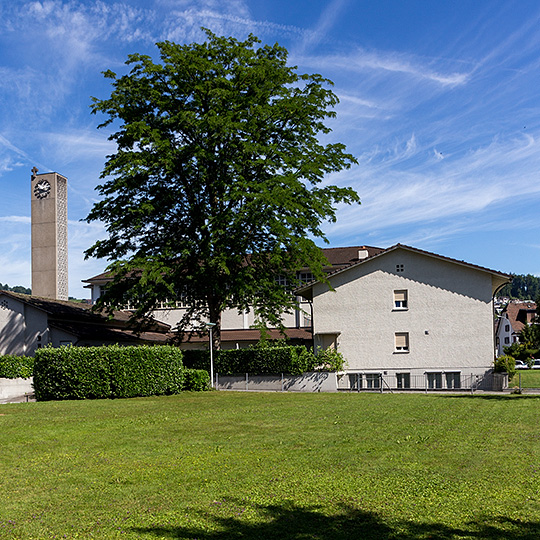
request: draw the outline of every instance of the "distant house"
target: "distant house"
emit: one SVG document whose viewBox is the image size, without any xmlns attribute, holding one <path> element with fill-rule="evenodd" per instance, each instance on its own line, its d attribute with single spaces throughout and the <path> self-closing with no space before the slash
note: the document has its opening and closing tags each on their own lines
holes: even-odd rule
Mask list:
<svg viewBox="0 0 540 540">
<path fill-rule="evenodd" d="M 496 323 L 496 340 L 497 356 L 504 355 L 504 347 L 509 346 L 513 343 L 519 342 L 519 335 L 526 324 L 531 324 L 536 315 L 537 304 L 527 300 L 510 300 L 502 312 Z"/>
<path fill-rule="evenodd" d="M 497 290 L 511 279 L 509 275 L 399 244 L 328 274 L 330 285 L 320 282 L 310 282 L 296 291 L 313 305 L 313 330 L 315 346 L 319 348 L 337 347 L 346 357 L 348 382 L 352 387 L 374 388 L 384 383 L 392 388 L 432 388 L 449 389 L 467 387 L 491 371 L 494 358 L 493 297 Z"/>
<path fill-rule="evenodd" d="M 72 302 L 46 299 L 7 291 L 0 291 L 0 355 L 8 354 L 33 356 L 36 350 L 49 344 L 55 347 L 66 345 L 91 346 L 96 345 L 117 344 L 131 345 L 149 343 L 166 343 L 170 338 L 170 326 L 157 322 L 147 331 L 137 335 L 126 325 L 130 314 L 117 311 L 112 319 L 93 312 L 88 305 Z"/>
</svg>

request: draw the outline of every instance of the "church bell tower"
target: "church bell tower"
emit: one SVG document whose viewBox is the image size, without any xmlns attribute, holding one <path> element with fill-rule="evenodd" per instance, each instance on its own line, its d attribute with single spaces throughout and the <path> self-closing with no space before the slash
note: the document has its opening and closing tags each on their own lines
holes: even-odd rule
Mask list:
<svg viewBox="0 0 540 540">
<path fill-rule="evenodd" d="M 68 300 L 68 256 L 67 233 L 67 179 L 55 172 L 41 174 L 37 174 L 38 169 L 34 166 L 31 177 L 31 247 L 32 275 L 32 295 L 61 300 Z"/>
</svg>

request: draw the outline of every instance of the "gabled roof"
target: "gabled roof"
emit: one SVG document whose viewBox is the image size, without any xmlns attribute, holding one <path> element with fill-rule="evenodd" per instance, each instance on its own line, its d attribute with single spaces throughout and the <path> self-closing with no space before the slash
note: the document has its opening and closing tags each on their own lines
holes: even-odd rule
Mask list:
<svg viewBox="0 0 540 540">
<path fill-rule="evenodd" d="M 382 249 L 369 255 L 368 257 L 350 263 L 350 264 L 337 269 L 327 274 L 328 278 L 343 272 L 377 258 L 396 250 L 401 249 L 416 253 L 433 258 L 449 262 L 473 269 L 488 273 L 497 278 L 501 281 L 500 286 L 512 280 L 511 275 L 462 261 L 433 253 L 399 243 L 386 249 Z M 318 281 L 314 280 L 294 290 L 298 294 L 307 291 Z"/>
<path fill-rule="evenodd" d="M 359 261 L 359 252 L 367 252 L 370 257 L 385 250 L 382 248 L 367 246 L 349 246 L 351 247 L 320 248 L 329 264 L 325 266 L 325 270 L 341 268 L 352 264 Z M 82 281 L 89 284 L 84 287 L 94 285 L 102 285 L 108 283 L 112 278 L 111 272 L 107 271 Z"/>
<path fill-rule="evenodd" d="M 0 295 L 10 297 L 46 313 L 52 326 L 64 329 L 69 332 L 79 336 L 85 333 L 107 332 L 113 330 L 121 330 L 133 339 L 135 335 L 128 326 L 131 313 L 127 311 L 116 311 L 110 316 L 93 311 L 91 306 L 77 302 L 56 300 L 6 291 L 0 291 Z M 165 334 L 170 330 L 170 326 L 158 321 L 154 321 L 149 329 L 150 333 Z M 116 335 L 121 335 L 116 331 Z"/>
<path fill-rule="evenodd" d="M 510 301 L 507 305 L 503 313 L 510 323 L 514 333 L 519 334 L 526 324 L 530 323 L 535 316 L 537 307 L 536 303 L 529 301 Z"/>
</svg>

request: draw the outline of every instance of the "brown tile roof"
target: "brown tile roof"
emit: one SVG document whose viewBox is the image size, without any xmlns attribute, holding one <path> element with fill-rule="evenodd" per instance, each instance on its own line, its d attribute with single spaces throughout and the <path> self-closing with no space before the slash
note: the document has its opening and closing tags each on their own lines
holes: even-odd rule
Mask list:
<svg viewBox="0 0 540 540">
<path fill-rule="evenodd" d="M 359 251 L 367 251 L 370 257 L 384 251 L 384 249 L 370 246 L 351 246 L 349 247 L 321 248 L 321 249 L 329 264 L 326 269 L 340 268 L 359 261 Z M 111 272 L 107 271 L 82 281 L 89 284 L 87 287 L 93 284 L 104 284 L 111 280 Z"/>
<path fill-rule="evenodd" d="M 536 303 L 527 301 L 512 301 L 507 304 L 503 314 L 505 314 L 511 325 L 514 332 L 519 334 L 526 324 L 530 323 L 536 315 L 536 311 L 537 307 Z"/>
<path fill-rule="evenodd" d="M 235 342 L 258 341 L 261 335 L 259 329 L 239 329 L 227 330 L 221 330 L 221 342 Z M 312 340 L 311 328 L 286 328 L 285 331 L 287 338 L 297 340 Z M 208 342 L 209 338 L 208 334 L 202 334 L 192 333 L 188 336 L 186 332 L 184 342 L 188 342 L 187 338 L 192 343 L 203 343 Z M 283 335 L 276 329 L 268 329 L 269 339 L 275 340 L 279 339 L 283 339 Z"/>
<path fill-rule="evenodd" d="M 450 262 L 476 269 L 496 275 L 500 277 L 504 280 L 511 281 L 511 275 L 463 261 L 440 255 L 399 243 L 386 249 L 370 248 L 373 251 L 368 251 L 369 255 L 364 259 L 353 261 L 350 264 L 339 267 L 328 273 L 329 277 L 339 273 L 351 267 L 362 264 L 366 261 L 377 257 L 398 249 L 403 249 Z M 316 281 L 312 281 L 296 289 L 297 293 L 305 290 L 309 290 Z"/>
<path fill-rule="evenodd" d="M 50 320 L 62 325 L 75 324 L 80 327 L 82 325 L 91 326 L 123 329 L 130 332 L 128 323 L 131 313 L 127 311 L 116 311 L 112 314 L 112 318 L 107 315 L 93 311 L 91 305 L 69 301 L 56 300 L 6 291 L 0 291 L 0 295 L 11 297 L 47 313 L 50 317 Z M 160 333 L 165 333 L 170 330 L 170 326 L 164 323 L 155 320 L 149 330 Z"/>
</svg>

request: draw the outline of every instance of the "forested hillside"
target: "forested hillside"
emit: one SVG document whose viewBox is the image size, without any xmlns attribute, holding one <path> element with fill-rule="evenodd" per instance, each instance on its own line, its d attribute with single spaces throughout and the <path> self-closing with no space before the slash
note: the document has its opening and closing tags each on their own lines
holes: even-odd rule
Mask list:
<svg viewBox="0 0 540 540">
<path fill-rule="evenodd" d="M 0 283 L 0 290 L 10 291 L 25 294 L 31 294 L 31 290 L 32 289 L 21 286 L 15 286 L 11 287 L 7 284 L 4 284 Z"/>
<path fill-rule="evenodd" d="M 530 274 L 525 275 L 512 275 L 513 279 L 511 283 L 504 286 L 497 294 L 500 297 L 509 297 L 515 299 L 531 300 L 535 301 L 540 295 L 540 277 L 534 276 Z"/>
</svg>

